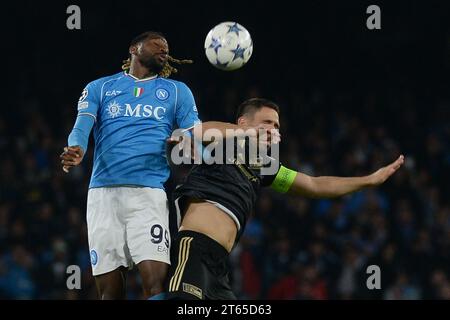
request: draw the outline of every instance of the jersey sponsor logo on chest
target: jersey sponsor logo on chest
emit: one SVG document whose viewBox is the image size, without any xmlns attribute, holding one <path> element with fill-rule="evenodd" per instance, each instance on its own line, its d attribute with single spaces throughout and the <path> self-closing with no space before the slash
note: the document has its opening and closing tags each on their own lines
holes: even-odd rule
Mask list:
<svg viewBox="0 0 450 320">
<path fill-rule="evenodd" d="M 127 117 L 133 117 L 138 118 L 142 117 L 146 118 L 150 118 L 152 117 L 158 120 L 162 120 L 164 118 L 166 111 L 166 107 L 148 105 L 148 104 L 135 104 L 133 105 L 125 102 L 124 107 L 115 101 L 112 102 L 107 105 L 107 112 L 110 118 L 115 118 L 120 116 Z"/>
</svg>

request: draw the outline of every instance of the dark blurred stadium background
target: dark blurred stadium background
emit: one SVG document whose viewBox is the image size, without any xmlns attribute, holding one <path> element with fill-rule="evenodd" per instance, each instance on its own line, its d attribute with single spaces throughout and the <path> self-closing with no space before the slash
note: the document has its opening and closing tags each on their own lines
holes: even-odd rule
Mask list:
<svg viewBox="0 0 450 320">
<path fill-rule="evenodd" d="M 91 172 L 92 144 L 82 166 L 67 175 L 61 169 L 58 159 L 75 119 L 77 99 L 85 84 L 94 79 L 119 71 L 131 38 L 145 30 L 160 30 L 167 36 L 173 57 L 195 59 L 195 65 L 181 67 L 175 78 L 186 82 L 193 90 L 202 120 L 234 120 L 234 107 L 245 98 L 260 96 L 275 100 L 281 105 L 283 163 L 313 175 L 363 175 L 393 160 L 402 152 L 406 155 L 405 167 L 383 186 L 331 201 L 286 197 L 264 190 L 242 240 L 231 256 L 234 289 L 240 298 L 309 299 L 450 299 L 450 124 L 450 9 L 445 1 L 387 2 L 301 1 L 296 8 L 286 2 L 206 2 L 184 3 L 161 1 L 50 2 L 26 1 L 15 7 L 8 3 L 3 4 L 3 43 L 7 58 L 2 64 L 8 85 L 0 113 L 0 299 L 95 299 L 96 293 L 90 268 L 85 217 L 87 187 Z M 250 31 L 254 42 L 254 54 L 247 66 L 232 73 L 221 72 L 208 64 L 203 52 L 203 41 L 209 29 L 218 23 L 227 20 L 238 21 Z M 66 267 L 73 263 L 82 267 L 82 290 L 66 290 Z M 66 30 L 66 7 L 70 4 L 79 4 L 82 12 L 82 30 Z M 382 14 L 382 30 L 370 31 L 366 28 L 366 7 L 378 3 Z M 366 287 L 366 265 L 377 264 L 381 269 L 382 290 L 369 291 Z M 141 299 L 139 277 L 133 271 L 128 280 L 128 298 Z M 168 184 L 169 193 L 182 174 L 176 173 Z"/>
</svg>

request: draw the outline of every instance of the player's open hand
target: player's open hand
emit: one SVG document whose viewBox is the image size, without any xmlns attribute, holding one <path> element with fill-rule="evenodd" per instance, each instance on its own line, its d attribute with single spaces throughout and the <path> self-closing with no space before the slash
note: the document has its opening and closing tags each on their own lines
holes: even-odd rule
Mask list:
<svg viewBox="0 0 450 320">
<path fill-rule="evenodd" d="M 386 166 L 381 168 L 369 176 L 370 178 L 370 183 L 372 186 L 376 186 L 382 184 L 402 166 L 404 162 L 404 156 L 400 154 L 399 158 L 390 164 Z"/>
<path fill-rule="evenodd" d="M 67 174 L 71 168 L 80 164 L 83 158 L 84 154 L 83 149 L 79 146 L 73 146 L 69 147 L 64 147 L 64 152 L 60 155 L 61 163 L 63 165 L 63 169 Z"/>
</svg>

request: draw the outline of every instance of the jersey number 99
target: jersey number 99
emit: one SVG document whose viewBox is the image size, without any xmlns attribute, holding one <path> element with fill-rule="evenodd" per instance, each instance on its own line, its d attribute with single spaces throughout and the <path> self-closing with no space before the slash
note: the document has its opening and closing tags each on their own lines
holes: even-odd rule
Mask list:
<svg viewBox="0 0 450 320">
<path fill-rule="evenodd" d="M 163 228 L 160 224 L 155 224 L 151 227 L 150 231 L 151 237 L 152 237 L 151 242 L 155 244 L 160 244 L 164 239 L 164 243 L 167 248 L 169 248 L 169 234 L 167 230 Z"/>
</svg>

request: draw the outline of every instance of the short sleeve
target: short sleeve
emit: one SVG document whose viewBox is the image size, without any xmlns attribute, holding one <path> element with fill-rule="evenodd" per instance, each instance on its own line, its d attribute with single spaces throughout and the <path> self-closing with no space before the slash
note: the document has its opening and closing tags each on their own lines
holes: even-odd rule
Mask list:
<svg viewBox="0 0 450 320">
<path fill-rule="evenodd" d="M 268 172 L 268 174 L 261 174 L 261 186 L 266 187 L 270 186 L 273 182 L 279 171 L 281 166 L 282 166 L 279 160 L 269 156 L 265 157 L 266 160 L 265 163 L 268 162 L 264 166 Z"/>
</svg>

